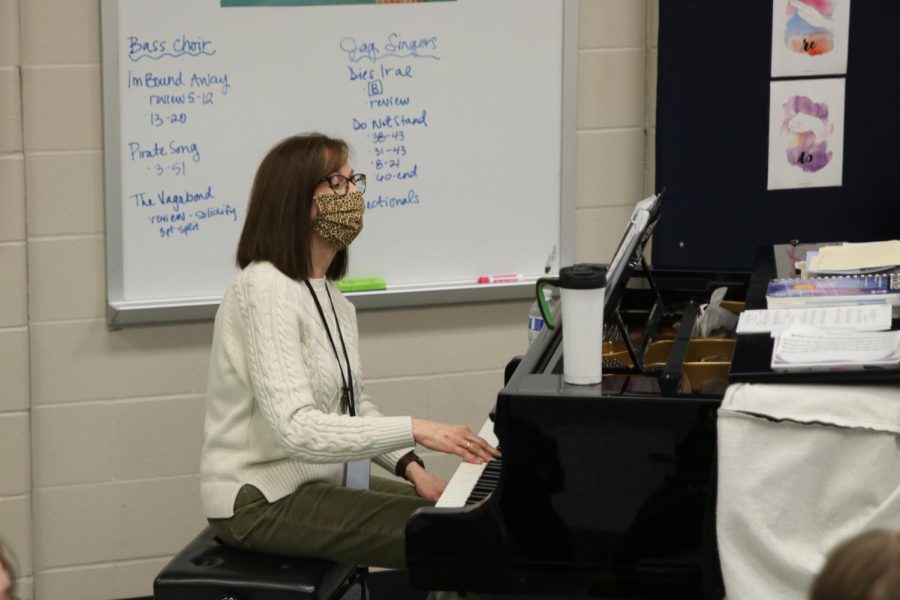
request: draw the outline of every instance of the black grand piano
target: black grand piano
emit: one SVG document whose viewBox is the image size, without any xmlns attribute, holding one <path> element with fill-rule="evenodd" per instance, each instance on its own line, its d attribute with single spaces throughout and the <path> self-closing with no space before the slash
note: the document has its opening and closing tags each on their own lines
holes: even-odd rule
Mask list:
<svg viewBox="0 0 900 600">
<path fill-rule="evenodd" d="M 503 458 L 484 467 L 462 464 L 436 507 L 419 510 L 407 523 L 407 563 L 414 588 L 497 594 L 507 597 L 722 598 L 714 528 L 716 413 L 727 383 L 733 339 L 690 339 L 695 319 L 715 288 L 728 287 L 727 298 L 737 312 L 746 292 L 749 273 L 677 271 L 653 271 L 642 261 L 642 250 L 660 213 L 656 204 L 646 228 L 625 235 L 611 266 L 606 300 L 603 384 L 577 387 L 563 383 L 562 328 L 542 331 L 525 356 L 513 360 L 507 367 L 506 382 L 481 434 L 498 441 Z"/>
</svg>

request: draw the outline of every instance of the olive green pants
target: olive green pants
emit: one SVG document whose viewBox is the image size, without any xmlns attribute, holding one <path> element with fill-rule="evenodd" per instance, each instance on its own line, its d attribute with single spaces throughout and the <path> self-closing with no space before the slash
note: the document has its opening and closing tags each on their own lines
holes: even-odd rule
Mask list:
<svg viewBox="0 0 900 600">
<path fill-rule="evenodd" d="M 352 489 L 325 483 L 312 483 L 304 485 L 288 496 L 269 503 L 258 489 L 249 485 L 242 486 L 236 498 L 233 517 L 225 519 L 209 519 L 210 524 L 223 542 L 240 548 L 278 555 L 317 557 L 345 563 L 391 568 L 403 568 L 405 564 L 405 525 L 415 509 L 433 504 L 417 496 L 411 485 L 372 476 L 369 490 Z"/>
</svg>

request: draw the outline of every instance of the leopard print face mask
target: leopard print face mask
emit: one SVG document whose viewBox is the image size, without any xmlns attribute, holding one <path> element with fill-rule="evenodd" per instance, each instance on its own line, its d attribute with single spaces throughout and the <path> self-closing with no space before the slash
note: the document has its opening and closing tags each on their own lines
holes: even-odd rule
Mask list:
<svg viewBox="0 0 900 600">
<path fill-rule="evenodd" d="M 318 195 L 313 198 L 318 207 L 318 214 L 313 226 L 313 231 L 317 233 L 331 245 L 338 250 L 344 249 L 355 239 L 362 229 L 365 206 L 363 195 L 358 192 L 352 192 L 342 196 L 331 194 Z"/>
</svg>

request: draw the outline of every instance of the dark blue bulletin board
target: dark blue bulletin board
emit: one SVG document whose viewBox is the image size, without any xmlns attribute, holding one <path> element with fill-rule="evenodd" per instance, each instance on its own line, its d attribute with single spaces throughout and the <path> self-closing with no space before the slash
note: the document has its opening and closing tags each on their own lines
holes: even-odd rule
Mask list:
<svg viewBox="0 0 900 600">
<path fill-rule="evenodd" d="M 666 207 L 654 234 L 652 261 L 656 267 L 749 269 L 758 245 L 797 241 L 864 241 L 900 238 L 900 109 L 897 100 L 897 41 L 890 29 L 900 18 L 900 3 L 888 0 L 854 0 L 850 10 L 850 36 L 845 92 L 843 186 L 767 191 L 769 95 L 771 70 L 772 5 L 771 1 L 735 2 L 700 0 L 689 2 L 660 2 L 656 153 L 656 189 L 666 189 Z"/>
</svg>

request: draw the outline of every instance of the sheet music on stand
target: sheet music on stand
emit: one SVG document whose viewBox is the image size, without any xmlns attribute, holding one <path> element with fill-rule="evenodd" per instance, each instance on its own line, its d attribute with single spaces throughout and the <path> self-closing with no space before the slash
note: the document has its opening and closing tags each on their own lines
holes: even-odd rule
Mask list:
<svg viewBox="0 0 900 600">
<path fill-rule="evenodd" d="M 627 328 L 618 311 L 618 307 L 626 286 L 639 262 L 644 266 L 647 281 L 658 298 L 659 294 L 651 273 L 643 258 L 644 247 L 650 238 L 661 213 L 661 199 L 665 190 L 657 194 L 643 199 L 635 205 L 628 223 L 607 270 L 607 284 L 604 311 L 604 323 L 608 325 L 604 332 L 604 340 L 617 339 L 623 342 L 634 367 L 639 371 L 644 371 L 638 352 L 631 342 Z M 643 354 L 644 346 L 652 336 L 652 326 L 645 329 L 642 339 L 640 353 Z"/>
<path fill-rule="evenodd" d="M 772 370 L 847 370 L 877 367 L 900 367 L 900 331 L 863 331 L 829 330 L 793 323 L 784 328 L 776 339 L 773 350 L 771 365 Z"/>
<path fill-rule="evenodd" d="M 608 268 L 607 289 L 616 289 L 628 264 L 632 263 L 638 256 L 638 252 L 643 252 L 644 242 L 649 236 L 648 226 L 658 217 L 661 192 L 640 201 L 636 204 L 630 217 L 630 221 L 626 229 Z"/>
</svg>

